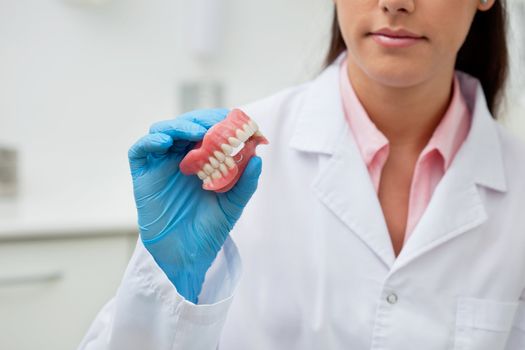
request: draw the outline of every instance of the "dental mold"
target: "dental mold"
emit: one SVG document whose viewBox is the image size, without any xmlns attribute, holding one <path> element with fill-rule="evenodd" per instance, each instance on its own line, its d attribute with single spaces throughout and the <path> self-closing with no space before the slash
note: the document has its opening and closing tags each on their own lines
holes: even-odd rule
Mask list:
<svg viewBox="0 0 525 350">
<path fill-rule="evenodd" d="M 220 193 L 230 190 L 236 183 L 242 174 L 248 162 L 255 154 L 256 147 L 260 144 L 269 144 L 268 140 L 262 135 L 256 123 L 240 109 L 232 109 L 224 120 L 210 128 L 202 140 L 184 157 L 179 166 L 182 173 L 186 175 L 196 174 L 203 182 L 202 188 Z M 243 146 L 241 150 L 235 151 Z"/>
</svg>

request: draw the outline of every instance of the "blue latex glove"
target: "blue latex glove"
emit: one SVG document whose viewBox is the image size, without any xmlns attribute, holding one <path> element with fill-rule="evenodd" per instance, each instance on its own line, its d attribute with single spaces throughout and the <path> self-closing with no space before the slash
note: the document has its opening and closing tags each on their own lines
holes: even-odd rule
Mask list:
<svg viewBox="0 0 525 350">
<path fill-rule="evenodd" d="M 256 190 L 262 164 L 261 159 L 255 156 L 251 159 L 239 181 L 230 191 L 220 194 L 202 189 L 202 182 L 196 175 L 186 176 L 179 171 L 179 163 L 194 146 L 196 141 L 201 140 L 209 128 L 226 117 L 229 111 L 225 109 L 212 109 L 188 112 L 174 119 L 153 124 L 149 134 L 137 141 L 130 149 L 128 153 L 141 238 L 146 248 L 177 289 L 180 294 L 193 303 L 197 303 L 206 272 L 215 258 L 251 196 Z"/>
</svg>

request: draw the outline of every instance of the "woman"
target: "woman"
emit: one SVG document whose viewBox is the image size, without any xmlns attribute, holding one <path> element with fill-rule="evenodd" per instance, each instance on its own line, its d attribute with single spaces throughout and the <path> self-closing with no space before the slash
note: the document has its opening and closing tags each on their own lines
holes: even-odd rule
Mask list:
<svg viewBox="0 0 525 350">
<path fill-rule="evenodd" d="M 81 349 L 216 349 L 282 349 L 409 349 L 516 350 L 525 348 L 525 216 L 520 213 L 525 204 L 525 147 L 494 121 L 507 67 L 502 0 L 335 0 L 336 13 L 326 69 L 315 80 L 240 108 L 257 121 L 271 145 L 261 147 L 234 188 L 222 195 L 202 190 L 199 178 L 180 175 L 177 164 L 210 127 L 225 117 L 227 110 L 195 111 L 155 125 L 129 151 L 141 237 L 116 297 L 103 308 L 82 342 Z M 239 277 L 241 253 L 244 275 Z"/>
</svg>

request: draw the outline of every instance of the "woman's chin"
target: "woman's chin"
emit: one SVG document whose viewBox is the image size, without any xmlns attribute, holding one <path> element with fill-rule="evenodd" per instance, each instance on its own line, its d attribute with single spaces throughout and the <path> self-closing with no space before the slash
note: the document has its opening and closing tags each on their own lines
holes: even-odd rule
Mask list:
<svg viewBox="0 0 525 350">
<path fill-rule="evenodd" d="M 413 65 L 404 63 L 406 64 L 391 64 L 381 67 L 369 67 L 366 71 L 368 76 L 373 80 L 383 85 L 391 87 L 404 88 L 415 86 L 420 84 L 430 77 L 430 69 L 418 69 L 417 65 Z"/>
</svg>

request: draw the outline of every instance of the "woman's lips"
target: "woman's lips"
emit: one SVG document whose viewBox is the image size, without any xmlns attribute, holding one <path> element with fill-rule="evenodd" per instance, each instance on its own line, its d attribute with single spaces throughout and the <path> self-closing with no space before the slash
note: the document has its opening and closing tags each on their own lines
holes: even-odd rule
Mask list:
<svg viewBox="0 0 525 350">
<path fill-rule="evenodd" d="M 413 38 L 395 37 L 391 37 L 379 34 L 372 34 L 374 41 L 380 45 L 389 48 L 404 48 L 409 47 L 418 43 L 422 41 L 422 38 Z"/>
<path fill-rule="evenodd" d="M 184 158 L 179 165 L 182 173 L 186 175 L 196 174 L 203 182 L 203 189 L 218 192 L 225 192 L 231 189 L 241 176 L 248 162 L 255 153 L 256 145 L 269 143 L 259 131 L 255 122 L 239 109 L 233 109 L 224 120 L 218 123 L 208 130 L 203 140 L 196 145 Z M 244 142 L 244 146 L 238 153 L 233 154 L 235 148 L 239 147 Z"/>
<path fill-rule="evenodd" d="M 373 38 L 375 42 L 384 47 L 391 48 L 404 48 L 412 46 L 425 40 L 425 37 L 418 35 L 403 29 L 399 30 L 394 30 L 387 28 L 382 29 L 368 34 Z"/>
</svg>

